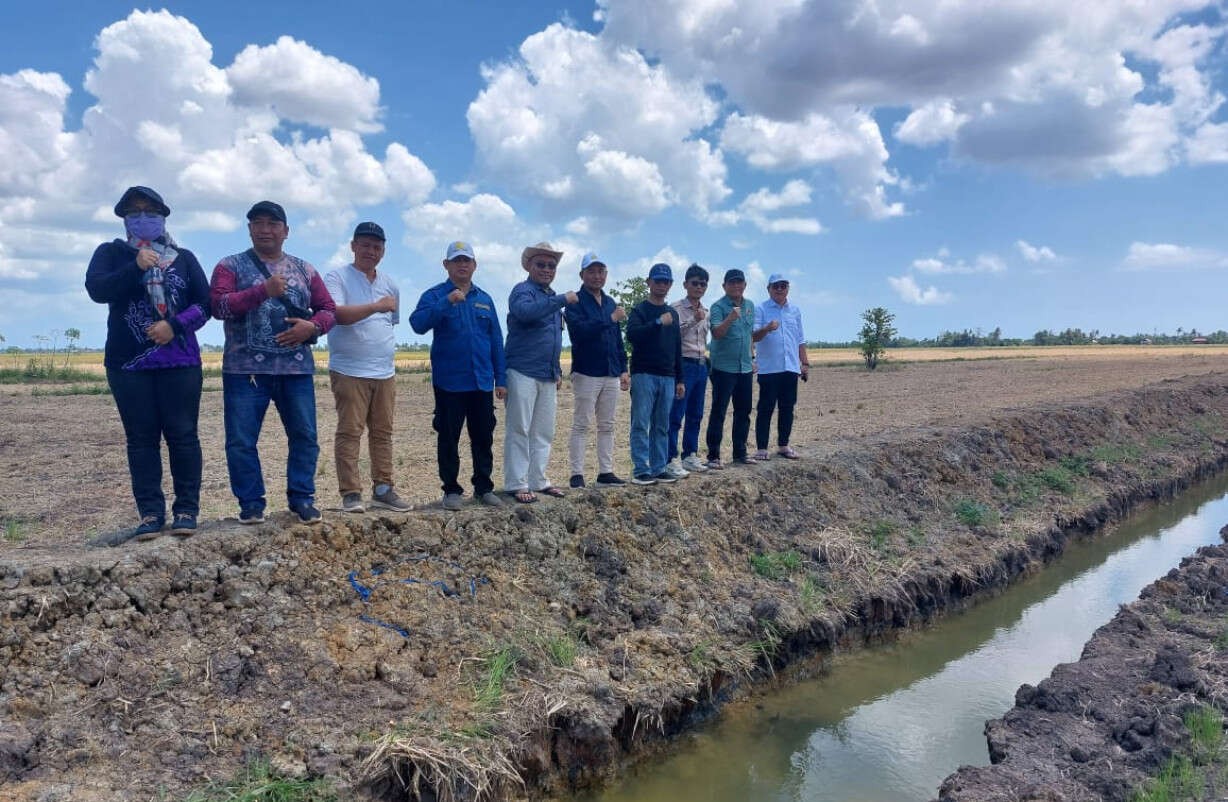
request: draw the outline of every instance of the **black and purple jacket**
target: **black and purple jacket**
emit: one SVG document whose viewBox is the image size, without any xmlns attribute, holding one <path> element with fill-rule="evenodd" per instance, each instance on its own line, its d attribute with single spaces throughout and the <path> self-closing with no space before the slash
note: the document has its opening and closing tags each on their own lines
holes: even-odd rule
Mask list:
<svg viewBox="0 0 1228 802">
<path fill-rule="evenodd" d="M 176 247 L 178 254 L 174 262 L 165 269 L 164 289 L 174 313 L 168 320 L 176 336 L 166 345 L 156 345 L 145 333 L 146 328 L 161 319 L 149 299 L 143 280 L 143 272 L 136 264 L 137 251 L 123 240 L 117 239 L 99 246 L 94 253 L 86 273 L 85 286 L 92 301 L 109 304 L 104 364 L 109 368 L 144 370 L 196 366 L 202 364 L 195 332 L 209 320 L 209 284 L 196 258 L 190 251 Z"/>
</svg>

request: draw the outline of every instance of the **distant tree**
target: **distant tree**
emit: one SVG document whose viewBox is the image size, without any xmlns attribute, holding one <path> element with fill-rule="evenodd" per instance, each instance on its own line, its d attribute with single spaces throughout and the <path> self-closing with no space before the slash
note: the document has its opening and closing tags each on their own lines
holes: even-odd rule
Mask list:
<svg viewBox="0 0 1228 802">
<path fill-rule="evenodd" d="M 637 276 L 619 282 L 608 294 L 615 300 L 616 304 L 623 307 L 629 316 L 633 308 L 642 302 L 648 299 L 649 293 L 646 278 Z M 624 318 L 620 325 L 625 333 L 628 318 Z M 624 337 L 624 346 L 630 354 L 630 344 Z"/>
<path fill-rule="evenodd" d="M 81 336 L 80 330 L 76 328 L 69 328 L 64 331 L 64 335 L 66 340 L 66 345 L 64 363 L 64 369 L 68 368 L 71 355 L 75 352 L 77 343 Z"/>
<path fill-rule="evenodd" d="M 858 346 L 868 369 L 875 370 L 880 359 L 885 358 L 886 347 L 898 333 L 893 325 L 894 315 L 881 306 L 863 311 L 861 315 L 864 322 L 858 336 Z"/>
</svg>

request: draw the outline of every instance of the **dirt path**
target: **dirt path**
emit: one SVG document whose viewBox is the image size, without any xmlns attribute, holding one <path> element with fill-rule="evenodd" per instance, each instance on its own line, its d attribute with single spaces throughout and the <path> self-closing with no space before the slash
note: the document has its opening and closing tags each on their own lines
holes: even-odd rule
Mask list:
<svg viewBox="0 0 1228 802">
<path fill-rule="evenodd" d="M 1060 349 L 1056 356 L 889 365 L 872 374 L 856 366 L 816 368 L 814 379 L 801 389 L 793 444 L 811 458 L 827 455 L 864 436 L 930 425 L 963 425 L 999 410 L 1087 398 L 1108 391 L 1138 387 L 1164 379 L 1228 370 L 1228 349 L 1113 348 Z M 0 391 L 0 532 L 0 558 L 31 549 L 77 546 L 102 533 L 135 524 L 135 513 L 129 487 L 122 429 L 110 396 L 33 397 L 26 388 L 8 386 Z M 398 377 L 395 473 L 401 492 L 424 506 L 438 502 L 438 488 L 431 421 L 432 399 L 427 375 L 411 374 Z M 217 519 L 237 514 L 226 476 L 221 411 L 220 379 L 207 379 L 200 417 L 205 466 L 202 493 L 202 518 Z M 321 509 L 338 504 L 332 442 L 335 416 L 326 377 L 316 379 L 321 449 L 317 486 Z M 285 437 L 271 411 L 261 442 L 270 510 L 284 509 Z M 567 437 L 570 430 L 572 398 L 568 381 L 559 395 L 556 435 L 549 475 L 555 483 L 566 484 Z M 630 472 L 627 448 L 629 402 L 622 400 L 617 428 L 616 469 L 625 478 Z M 496 482 L 501 482 L 501 423 L 495 445 Z M 169 471 L 163 478 L 169 498 Z"/>
<path fill-rule="evenodd" d="M 118 549 L 17 548 L 0 559 L 0 791 L 18 799 L 152 799 L 160 786 L 175 796 L 258 758 L 270 759 L 282 774 L 329 777 L 347 797 L 396 798 L 399 777 L 444 791 L 470 782 L 498 798 L 544 795 L 599 783 L 625 761 L 652 749 L 731 698 L 794 663 L 913 627 L 1039 568 L 1072 537 L 1091 533 L 1145 499 L 1166 497 L 1228 464 L 1228 374 L 1214 374 L 1064 403 L 986 414 L 958 426 L 905 428 L 831 444 L 825 458 L 694 477 L 677 486 L 584 492 L 532 508 L 332 517 L 314 530 L 277 520 L 255 530 L 220 524 L 182 544 L 168 538 Z"/>
<path fill-rule="evenodd" d="M 1228 798 L 1228 753 L 1221 724 L 1228 705 L 1228 546 L 1207 546 L 1144 590 L 1139 601 L 1125 607 L 1088 642 L 1079 661 L 1062 665 L 1036 687 L 1024 684 L 1016 694 L 1016 706 L 1002 718 L 987 722 L 986 733 L 993 766 L 961 769 L 942 784 L 940 802 L 1005 802 L 1024 799 L 1125 801 L 1163 771 L 1185 776 L 1182 795 L 1153 795 L 1147 799 L 1218 800 Z"/>
</svg>

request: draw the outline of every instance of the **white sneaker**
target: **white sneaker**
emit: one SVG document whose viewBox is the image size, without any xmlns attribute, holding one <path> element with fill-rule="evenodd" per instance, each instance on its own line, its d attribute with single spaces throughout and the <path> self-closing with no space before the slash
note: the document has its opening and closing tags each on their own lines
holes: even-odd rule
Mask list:
<svg viewBox="0 0 1228 802">
<path fill-rule="evenodd" d="M 667 464 L 664 469 L 664 472 L 676 479 L 681 479 L 689 476 L 689 471 L 683 468 L 680 462 L 676 459 Z"/>
<path fill-rule="evenodd" d="M 682 460 L 681 465 L 688 471 L 692 473 L 702 473 L 708 470 L 707 466 L 695 455 L 691 455 Z"/>
</svg>

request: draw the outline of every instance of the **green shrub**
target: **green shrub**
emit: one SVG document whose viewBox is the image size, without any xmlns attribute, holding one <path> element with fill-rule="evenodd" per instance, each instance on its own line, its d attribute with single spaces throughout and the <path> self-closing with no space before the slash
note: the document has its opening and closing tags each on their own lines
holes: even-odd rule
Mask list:
<svg viewBox="0 0 1228 802">
<path fill-rule="evenodd" d="M 1043 485 L 1054 491 L 1070 496 L 1074 494 L 1076 485 L 1074 477 L 1070 471 L 1062 465 L 1046 468 L 1038 472 L 1037 476 Z"/>
<path fill-rule="evenodd" d="M 971 499 L 961 499 L 952 510 L 960 522 L 969 527 L 976 527 L 996 522 L 996 514 L 984 504 Z"/>
<path fill-rule="evenodd" d="M 782 552 L 769 552 L 759 555 L 753 555 L 749 558 L 752 569 L 756 574 L 768 579 L 782 579 L 802 568 L 802 558 L 798 552 L 790 550 Z"/>
</svg>

